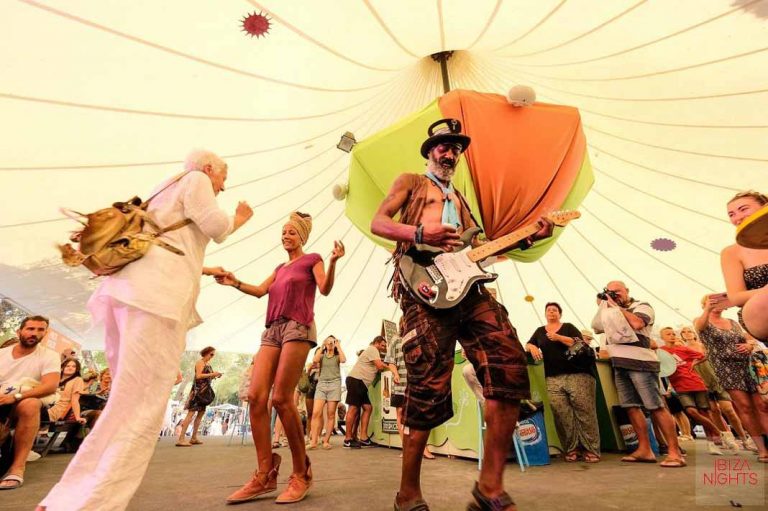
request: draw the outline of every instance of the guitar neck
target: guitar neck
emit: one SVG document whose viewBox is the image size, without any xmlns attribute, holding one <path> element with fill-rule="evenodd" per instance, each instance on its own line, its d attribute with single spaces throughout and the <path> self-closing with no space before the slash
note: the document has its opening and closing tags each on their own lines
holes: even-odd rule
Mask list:
<svg viewBox="0 0 768 511">
<path fill-rule="evenodd" d="M 468 252 L 469 259 L 474 262 L 479 262 L 493 255 L 506 250 L 515 245 L 521 240 L 527 238 L 535 233 L 540 229 L 540 225 L 536 222 L 502 237 L 484 244 Z"/>
</svg>

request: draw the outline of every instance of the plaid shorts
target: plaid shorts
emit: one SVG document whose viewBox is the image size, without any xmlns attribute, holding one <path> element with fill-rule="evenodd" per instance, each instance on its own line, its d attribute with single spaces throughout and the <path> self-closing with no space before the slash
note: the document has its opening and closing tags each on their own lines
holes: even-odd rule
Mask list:
<svg viewBox="0 0 768 511">
<path fill-rule="evenodd" d="M 455 344 L 458 339 L 475 369 L 486 398 L 513 402 L 530 397 L 526 356 L 515 329 L 510 323 L 506 309 L 493 298 L 484 287 L 479 286 L 470 292 L 460 304 L 450 309 L 439 310 L 423 305 L 404 292 L 400 302 L 403 313 L 402 328 L 403 350 L 408 378 L 403 416 L 404 425 L 420 430 L 429 430 L 445 422 L 453 416 L 451 380 L 455 354 Z"/>
</svg>

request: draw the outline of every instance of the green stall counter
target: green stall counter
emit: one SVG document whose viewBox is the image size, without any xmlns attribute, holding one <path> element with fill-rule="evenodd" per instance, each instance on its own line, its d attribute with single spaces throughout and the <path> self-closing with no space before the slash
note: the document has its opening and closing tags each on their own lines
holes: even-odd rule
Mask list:
<svg viewBox="0 0 768 511">
<path fill-rule="evenodd" d="M 436 453 L 477 459 L 480 439 L 480 417 L 476 398 L 464 380 L 462 370 L 467 361 L 457 351 L 452 378 L 452 396 L 454 416 L 445 423 L 432 430 L 428 442 L 432 451 Z M 618 403 L 610 361 L 597 360 L 597 381 L 596 404 L 602 451 L 616 451 L 624 449 L 624 444 L 616 422 L 611 412 L 612 406 Z M 563 451 L 557 434 L 546 388 L 543 362 L 535 362 L 529 358 L 528 370 L 532 401 L 543 402 L 548 443 L 551 452 Z M 382 379 L 378 376 L 369 389 L 369 395 L 373 408 L 368 434 L 372 434 L 372 441 L 381 446 L 401 448 L 402 444 L 397 433 L 386 433 L 383 428 L 382 387 Z"/>
</svg>

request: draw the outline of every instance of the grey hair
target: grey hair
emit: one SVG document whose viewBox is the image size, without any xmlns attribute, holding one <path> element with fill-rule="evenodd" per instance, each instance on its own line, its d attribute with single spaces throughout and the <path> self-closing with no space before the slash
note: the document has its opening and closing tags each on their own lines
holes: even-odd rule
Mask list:
<svg viewBox="0 0 768 511">
<path fill-rule="evenodd" d="M 194 150 L 187 155 L 184 166 L 185 170 L 190 171 L 202 171 L 206 165 L 211 165 L 213 169 L 214 173 L 218 174 L 227 168 L 227 164 L 219 156 L 212 152 L 207 150 Z"/>
</svg>

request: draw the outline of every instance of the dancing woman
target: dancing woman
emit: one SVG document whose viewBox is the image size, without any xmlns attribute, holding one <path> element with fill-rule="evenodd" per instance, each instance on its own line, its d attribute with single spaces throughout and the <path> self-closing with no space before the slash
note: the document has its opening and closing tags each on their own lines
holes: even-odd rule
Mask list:
<svg viewBox="0 0 768 511">
<path fill-rule="evenodd" d="M 762 340 L 768 339 L 768 316 L 765 312 L 768 308 L 768 249 L 751 249 L 734 243 L 721 251 L 721 265 L 729 301 L 740 308 L 739 321 L 742 327 L 755 338 Z M 728 204 L 728 216 L 733 225 L 738 226 L 749 216 L 768 205 L 768 196 L 754 191 L 745 191 L 735 195 Z"/>
<path fill-rule="evenodd" d="M 275 490 L 281 457 L 271 451 L 270 426 L 270 414 L 268 408 L 269 393 L 273 386 L 272 403 L 278 412 L 291 450 L 293 471 L 289 479 L 288 486 L 276 499 L 276 503 L 292 503 L 304 499 L 310 489 L 312 478 L 311 465 L 305 451 L 304 437 L 299 412 L 292 398 L 310 349 L 316 345 L 316 334 L 314 324 L 314 302 L 316 289 L 327 296 L 333 287 L 336 261 L 344 255 L 344 245 L 339 241 L 335 242 L 326 273 L 321 256 L 315 253 L 305 254 L 303 248 L 308 239 L 312 227 L 311 216 L 293 211 L 282 230 L 282 244 L 288 256 L 288 262 L 279 265 L 265 281 L 258 285 L 242 282 L 230 273 L 218 278 L 220 284 L 232 286 L 242 292 L 259 298 L 269 293 L 265 331 L 262 336 L 260 349 L 256 355 L 248 396 L 253 437 L 257 453 L 258 463 L 257 471 L 245 485 L 227 498 L 228 504 L 248 501 Z"/>
</svg>

